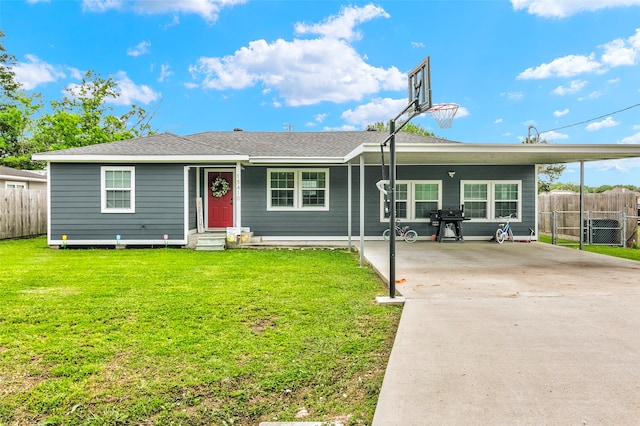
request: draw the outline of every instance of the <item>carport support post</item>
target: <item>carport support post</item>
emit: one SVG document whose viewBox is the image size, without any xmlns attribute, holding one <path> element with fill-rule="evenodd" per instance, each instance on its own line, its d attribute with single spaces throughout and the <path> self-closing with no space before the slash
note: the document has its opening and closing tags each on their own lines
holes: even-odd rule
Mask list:
<svg viewBox="0 0 640 426">
<path fill-rule="evenodd" d="M 580 191 L 579 195 L 580 209 L 579 217 L 580 225 L 580 233 L 579 242 L 580 240 L 579 249 L 584 251 L 584 238 L 585 234 L 584 215 L 584 161 L 580 161 Z"/>
<path fill-rule="evenodd" d="M 390 139 L 389 176 L 390 180 L 389 185 L 389 191 L 390 195 L 389 200 L 389 226 L 390 232 L 389 237 L 389 280 L 390 298 L 395 298 L 395 260 L 396 240 L 395 223 L 396 219 L 395 200 L 396 163 L 395 146 L 395 118 L 389 121 L 390 135 Z"/>
</svg>

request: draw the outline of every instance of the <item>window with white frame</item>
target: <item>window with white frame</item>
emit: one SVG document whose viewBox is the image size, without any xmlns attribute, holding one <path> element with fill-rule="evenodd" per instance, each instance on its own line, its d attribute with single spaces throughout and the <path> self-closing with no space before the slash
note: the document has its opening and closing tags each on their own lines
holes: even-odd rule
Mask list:
<svg viewBox="0 0 640 426">
<path fill-rule="evenodd" d="M 465 217 L 477 220 L 494 220 L 511 215 L 517 222 L 521 215 L 521 189 L 522 185 L 521 181 L 461 181 L 461 187 L 462 198 L 461 202 L 464 206 L 464 211 Z"/>
<path fill-rule="evenodd" d="M 436 211 L 441 208 L 442 196 L 442 186 L 441 181 L 398 181 L 396 184 L 396 190 L 395 194 L 396 200 L 396 217 L 401 220 L 420 221 L 430 221 L 430 213 Z M 389 215 L 385 208 L 384 194 L 381 194 L 381 221 L 388 219 Z M 388 192 L 388 184 L 385 186 Z"/>
<path fill-rule="evenodd" d="M 329 210 L 329 169 L 267 169 L 267 210 Z"/>
<path fill-rule="evenodd" d="M 135 168 L 131 166 L 103 166 L 101 169 L 101 213 L 135 213 Z"/>
<path fill-rule="evenodd" d="M 8 181 L 6 182 L 5 183 L 5 189 L 25 189 L 28 187 L 27 186 L 26 182 L 18 182 L 12 181 L 14 182 Z"/>
</svg>

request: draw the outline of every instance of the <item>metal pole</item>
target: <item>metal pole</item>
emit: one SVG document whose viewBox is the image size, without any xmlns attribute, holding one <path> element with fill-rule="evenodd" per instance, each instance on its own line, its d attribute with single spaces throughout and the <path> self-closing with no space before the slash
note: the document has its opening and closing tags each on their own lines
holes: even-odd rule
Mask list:
<svg viewBox="0 0 640 426">
<path fill-rule="evenodd" d="M 389 237 L 389 260 L 390 264 L 389 269 L 389 280 L 390 298 L 395 298 L 395 261 L 396 239 L 395 224 L 396 218 L 395 201 L 396 197 L 395 193 L 396 169 L 395 142 L 395 119 L 391 119 L 389 124 L 390 130 L 390 138 L 389 145 L 390 149 L 389 168 L 389 179 L 390 177 L 389 188 L 390 197 L 389 206 L 389 228 L 390 232 Z"/>
<path fill-rule="evenodd" d="M 348 177 L 347 210 L 347 221 L 348 247 L 348 251 L 351 252 L 352 250 L 352 165 L 350 161 L 348 163 Z"/>
<path fill-rule="evenodd" d="M 360 189 L 359 208 L 359 215 L 360 249 L 360 267 L 364 267 L 364 249 L 365 251 L 364 243 L 365 213 L 364 209 L 365 199 L 364 195 L 365 189 L 365 166 L 364 155 L 361 153 L 360 158 L 359 180 L 360 184 L 359 191 Z"/>
<path fill-rule="evenodd" d="M 580 226 L 580 242 L 579 249 L 584 251 L 584 237 L 585 233 L 584 220 L 584 161 L 580 161 L 580 210 L 579 216 Z"/>
</svg>

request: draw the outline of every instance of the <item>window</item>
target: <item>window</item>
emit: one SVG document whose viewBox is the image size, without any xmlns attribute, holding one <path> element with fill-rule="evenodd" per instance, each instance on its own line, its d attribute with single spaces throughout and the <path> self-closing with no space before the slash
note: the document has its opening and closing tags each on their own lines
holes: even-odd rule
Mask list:
<svg viewBox="0 0 640 426">
<path fill-rule="evenodd" d="M 517 222 L 521 215 L 521 181 L 482 181 L 484 182 L 462 181 L 462 198 L 461 202 L 464 206 L 465 217 L 480 220 L 493 220 L 512 215 Z"/>
<path fill-rule="evenodd" d="M 436 211 L 441 208 L 441 202 L 442 198 L 441 189 L 441 181 L 398 181 L 396 184 L 396 217 L 401 220 L 422 221 L 429 221 L 431 212 Z M 381 221 L 388 219 L 389 215 L 385 208 L 384 194 L 381 194 Z M 386 187 L 388 191 L 388 183 Z"/>
<path fill-rule="evenodd" d="M 329 189 L 329 169 L 278 170 L 271 169 L 267 170 L 268 180 L 267 210 L 329 210 L 329 205 L 328 197 Z"/>
<path fill-rule="evenodd" d="M 101 213 L 135 213 L 135 167 L 101 167 Z"/>
<path fill-rule="evenodd" d="M 25 189 L 27 188 L 27 184 L 24 182 L 11 182 L 7 181 L 6 183 L 5 181 L 5 189 Z"/>
</svg>

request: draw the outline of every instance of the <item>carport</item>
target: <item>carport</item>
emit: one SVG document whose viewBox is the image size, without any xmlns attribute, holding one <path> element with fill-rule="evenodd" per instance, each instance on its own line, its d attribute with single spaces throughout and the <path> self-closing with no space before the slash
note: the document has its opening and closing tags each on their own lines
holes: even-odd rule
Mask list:
<svg viewBox="0 0 640 426">
<path fill-rule="evenodd" d="M 398 243 L 397 248 L 397 290 L 407 299 L 383 383 L 373 425 L 478 424 L 637 424 L 640 411 L 640 270 L 640 263 L 541 243 L 506 243 L 472 242 L 443 244 L 420 242 L 413 244 Z M 388 272 L 388 246 L 383 242 L 366 242 L 366 259 L 385 279 Z"/>
</svg>

